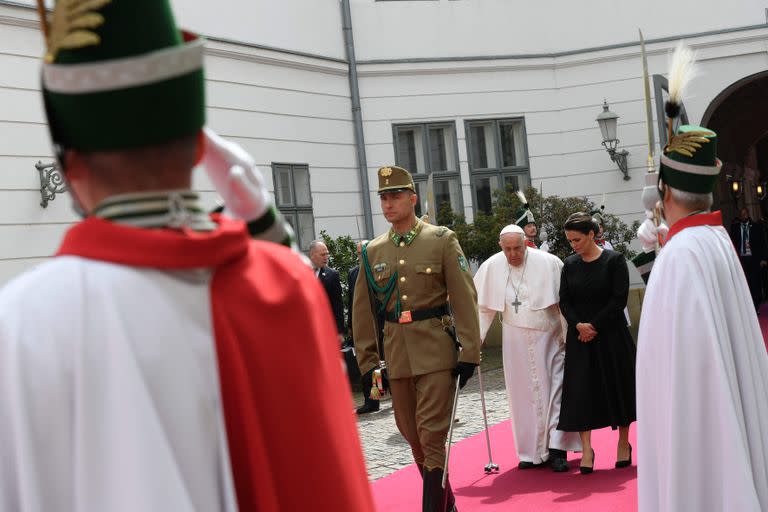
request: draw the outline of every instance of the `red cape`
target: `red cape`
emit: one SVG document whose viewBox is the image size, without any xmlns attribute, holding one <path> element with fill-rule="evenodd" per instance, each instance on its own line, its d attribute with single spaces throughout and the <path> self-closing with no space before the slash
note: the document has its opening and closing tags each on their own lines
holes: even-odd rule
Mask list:
<svg viewBox="0 0 768 512">
<path fill-rule="evenodd" d="M 58 254 L 76 256 L 132 266 L 166 269 L 214 268 L 211 286 L 211 303 L 228 444 L 239 508 L 243 512 L 322 510 L 366 512 L 374 510 L 353 413 L 350 392 L 339 353 L 337 335 L 327 298 L 310 269 L 291 251 L 274 243 L 251 241 L 243 223 L 216 216 L 220 228 L 210 233 L 181 232 L 172 230 L 150 230 L 121 225 L 91 217 L 68 230 Z"/>
</svg>

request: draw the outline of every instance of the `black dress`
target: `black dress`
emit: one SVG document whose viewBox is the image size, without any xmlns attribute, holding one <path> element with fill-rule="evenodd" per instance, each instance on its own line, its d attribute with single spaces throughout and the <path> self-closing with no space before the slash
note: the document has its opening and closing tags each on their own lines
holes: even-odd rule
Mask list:
<svg viewBox="0 0 768 512">
<path fill-rule="evenodd" d="M 557 429 L 565 431 L 585 431 L 607 427 L 627 426 L 636 419 L 635 400 L 635 347 L 627 326 L 623 310 L 626 306 L 629 287 L 628 271 L 623 254 L 605 249 L 597 260 L 585 263 L 580 256 L 575 254 L 565 259 L 561 277 L 560 308 L 568 323 L 561 410 Z M 576 323 L 592 323 L 598 335 L 590 342 L 585 343 L 578 340 Z"/>
</svg>

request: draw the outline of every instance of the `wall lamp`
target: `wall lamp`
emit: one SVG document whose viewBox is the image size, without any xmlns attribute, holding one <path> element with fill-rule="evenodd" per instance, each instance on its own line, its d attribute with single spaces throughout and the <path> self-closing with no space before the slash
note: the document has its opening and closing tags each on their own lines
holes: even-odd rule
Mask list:
<svg viewBox="0 0 768 512">
<path fill-rule="evenodd" d="M 603 110 L 596 119 L 600 128 L 603 140 L 602 144 L 606 149 L 612 161 L 618 165 L 619 169 L 623 174 L 623 180 L 631 180 L 628 172 L 627 157 L 629 153 L 625 150 L 617 151 L 619 140 L 617 137 L 617 125 L 618 115 L 610 111 L 607 103 L 604 99 Z"/>
<path fill-rule="evenodd" d="M 56 194 L 66 192 L 67 190 L 66 182 L 56 163 L 43 164 L 40 160 L 35 166 L 39 174 L 41 199 L 40 205 L 45 209 L 49 202 L 55 200 Z"/>
<path fill-rule="evenodd" d="M 728 184 L 730 193 L 734 201 L 738 201 L 741 196 L 743 192 L 743 178 L 732 176 L 734 175 L 726 175 L 726 180 Z"/>
<path fill-rule="evenodd" d="M 755 191 L 757 197 L 761 202 L 764 198 L 765 200 L 767 190 L 766 188 L 766 184 L 765 182 L 761 182 L 756 185 Z"/>
</svg>

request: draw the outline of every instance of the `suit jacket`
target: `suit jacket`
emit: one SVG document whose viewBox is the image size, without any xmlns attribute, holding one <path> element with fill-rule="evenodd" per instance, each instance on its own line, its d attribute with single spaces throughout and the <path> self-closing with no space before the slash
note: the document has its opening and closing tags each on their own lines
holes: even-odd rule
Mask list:
<svg viewBox="0 0 768 512">
<path fill-rule="evenodd" d="M 341 284 L 340 283 L 339 271 L 329 267 L 323 267 L 319 272 L 318 276 L 327 294 L 333 313 L 338 333 L 343 335 L 344 331 L 344 313 Z"/>
<path fill-rule="evenodd" d="M 767 256 L 766 253 L 766 246 L 765 235 L 763 229 L 763 224 L 760 222 L 754 222 L 749 220 L 749 240 L 752 253 L 756 260 L 765 260 Z M 731 225 L 731 237 L 738 255 L 741 256 L 742 234 L 742 224 L 739 219 Z"/>
</svg>

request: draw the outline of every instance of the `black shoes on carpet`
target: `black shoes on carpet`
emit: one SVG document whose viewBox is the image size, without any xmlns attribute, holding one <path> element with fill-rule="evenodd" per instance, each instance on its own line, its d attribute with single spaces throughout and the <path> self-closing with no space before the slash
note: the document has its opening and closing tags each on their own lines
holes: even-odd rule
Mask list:
<svg viewBox="0 0 768 512">
<path fill-rule="evenodd" d="M 631 466 L 632 462 L 632 447 L 630 443 L 629 448 L 629 458 L 625 460 L 621 460 L 616 462 L 615 464 L 615 468 L 622 468 Z"/>
<path fill-rule="evenodd" d="M 548 466 L 555 472 L 567 472 L 569 468 L 567 461 L 567 453 L 565 450 L 553 449 L 549 448 L 549 460 L 537 464 L 529 461 L 520 461 L 518 464 L 518 469 L 522 470 L 533 469 Z"/>
<path fill-rule="evenodd" d="M 591 474 L 593 471 L 594 464 L 595 454 L 594 450 L 592 450 L 592 466 L 588 466 L 580 465 L 579 469 L 581 474 Z"/>
<path fill-rule="evenodd" d="M 520 461 L 517 468 L 522 470 L 538 468 L 549 465 L 554 472 L 568 472 L 570 468 L 567 461 L 567 453 L 565 450 L 553 449 L 550 448 L 548 461 L 537 464 L 527 461 Z M 632 465 L 632 446 L 629 444 L 629 458 L 624 460 L 617 460 L 615 464 L 615 468 L 624 468 Z M 589 474 L 593 473 L 595 453 L 592 449 L 592 466 L 579 465 L 579 470 L 581 474 Z"/>
<path fill-rule="evenodd" d="M 548 463 L 544 462 L 536 464 L 532 462 L 528 461 L 520 461 L 518 465 L 518 469 L 523 470 L 532 469 L 540 467 L 542 467 Z"/>
<path fill-rule="evenodd" d="M 554 472 L 565 472 L 569 471 L 569 466 L 567 460 L 567 453 L 565 450 L 555 449 L 549 448 L 549 464 L 551 468 Z"/>
</svg>

